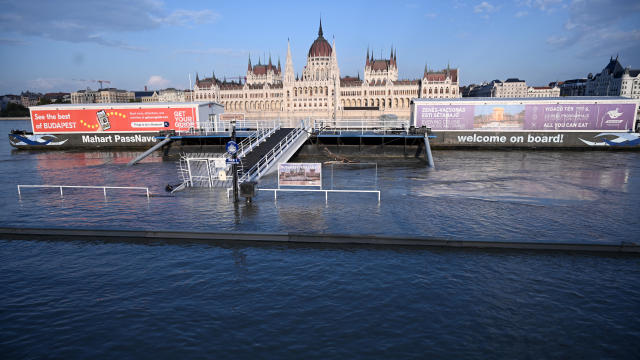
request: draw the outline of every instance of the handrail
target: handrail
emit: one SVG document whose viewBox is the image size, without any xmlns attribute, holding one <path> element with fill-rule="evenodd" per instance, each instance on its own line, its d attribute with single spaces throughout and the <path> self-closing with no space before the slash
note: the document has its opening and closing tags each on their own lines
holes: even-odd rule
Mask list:
<svg viewBox="0 0 640 360">
<path fill-rule="evenodd" d="M 253 166 L 249 170 L 245 171 L 239 179 L 240 184 L 241 183 L 257 176 L 259 176 L 267 169 L 268 169 L 274 159 L 286 149 L 287 149 L 289 145 L 299 138 L 302 133 L 307 132 L 307 131 L 303 121 L 300 127 L 296 128 L 288 134 L 266 154 Z"/>
<path fill-rule="evenodd" d="M 409 128 L 409 120 L 397 119 L 346 119 L 342 120 L 324 119 L 316 119 L 314 122 L 314 129 L 323 131 L 327 131 L 337 133 L 347 132 L 374 133 L 386 133 L 390 131 L 396 132 L 399 131 L 408 132 Z"/>
<path fill-rule="evenodd" d="M 17 185 L 18 193 L 19 197 L 21 197 L 21 188 L 59 188 L 61 197 L 63 197 L 63 188 L 80 188 L 103 189 L 104 195 L 106 199 L 106 189 L 118 189 L 141 190 L 145 190 L 147 198 L 151 197 L 150 196 L 149 189 L 146 187 L 129 187 L 107 186 L 85 186 L 63 185 Z"/>
<path fill-rule="evenodd" d="M 242 157 L 249 152 L 260 143 L 265 139 L 270 136 L 276 131 L 280 128 L 280 124 L 274 121 L 273 126 L 268 128 L 258 129 L 238 144 L 237 156 Z M 230 154 L 225 153 L 224 157 L 230 157 Z"/>
</svg>

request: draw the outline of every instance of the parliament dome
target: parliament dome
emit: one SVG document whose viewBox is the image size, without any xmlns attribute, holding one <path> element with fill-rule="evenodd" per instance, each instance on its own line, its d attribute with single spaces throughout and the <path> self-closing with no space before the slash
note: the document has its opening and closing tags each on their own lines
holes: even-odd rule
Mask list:
<svg viewBox="0 0 640 360">
<path fill-rule="evenodd" d="M 322 25 L 320 20 L 320 24 L 318 33 L 318 37 L 313 43 L 310 48 L 308 53 L 308 57 L 327 57 L 331 56 L 332 52 L 332 47 L 328 42 L 323 36 Z"/>
</svg>

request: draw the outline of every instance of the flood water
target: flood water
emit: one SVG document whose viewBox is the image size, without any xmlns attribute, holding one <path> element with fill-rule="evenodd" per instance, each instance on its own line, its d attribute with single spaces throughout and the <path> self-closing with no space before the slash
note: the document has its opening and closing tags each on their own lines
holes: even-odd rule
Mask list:
<svg viewBox="0 0 640 360">
<path fill-rule="evenodd" d="M 216 358 L 426 358 L 639 358 L 640 352 L 640 261 L 638 257 L 511 251 L 470 251 L 350 246 L 107 243 L 90 239 L 69 241 L 0 240 L 0 350 L 8 358 L 110 358 L 119 357 L 162 358 L 189 357 Z M 179 182 L 176 161 L 155 155 L 132 167 L 125 166 L 139 152 L 41 152 L 13 151 L 6 140 L 0 143 L 1 184 L 0 227 L 32 227 L 206 231 L 279 232 L 416 236 L 472 241 L 476 240 L 610 243 L 637 242 L 640 225 L 640 152 L 596 151 L 434 151 L 435 171 L 417 162 L 387 161 L 377 164 L 323 165 L 323 188 L 381 190 L 381 201 L 372 193 L 334 194 L 306 193 L 279 193 L 276 201 L 272 192 L 261 191 L 251 204 L 232 205 L 225 190 L 191 189 L 168 196 L 164 186 Z M 148 199 L 141 191 L 103 190 L 64 190 L 63 198 L 57 189 L 16 189 L 19 184 L 147 186 L 154 196 Z M 1 121 L 0 132 L 29 127 L 27 121 Z M 275 175 L 261 180 L 260 188 L 278 187 Z"/>
</svg>

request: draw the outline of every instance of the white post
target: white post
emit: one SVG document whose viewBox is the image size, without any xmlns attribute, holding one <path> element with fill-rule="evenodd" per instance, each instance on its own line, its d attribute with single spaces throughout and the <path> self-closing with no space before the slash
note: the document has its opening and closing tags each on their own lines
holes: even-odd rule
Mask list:
<svg viewBox="0 0 640 360">
<path fill-rule="evenodd" d="M 192 187 L 193 185 L 192 176 L 190 164 L 190 159 L 187 159 L 187 164 L 189 176 L 189 181 L 191 185 Z"/>
<path fill-rule="evenodd" d="M 150 189 L 146 188 L 147 197 L 149 200 L 150 197 L 149 190 Z"/>
<path fill-rule="evenodd" d="M 19 197 L 21 197 L 20 185 L 17 185 L 17 186 Z"/>
<path fill-rule="evenodd" d="M 428 165 L 430 168 L 434 168 L 434 164 L 430 146 L 428 133 L 426 133 L 424 137 L 425 146 L 425 150 L 427 159 Z"/>
<path fill-rule="evenodd" d="M 209 186 L 211 189 L 212 185 L 211 174 L 209 162 L 210 161 L 206 160 L 207 170 Z"/>
<path fill-rule="evenodd" d="M 103 187 L 103 191 L 105 200 L 107 199 L 106 192 L 106 187 Z"/>
<path fill-rule="evenodd" d="M 62 186 L 60 186 L 60 190 L 61 198 L 63 198 L 63 191 Z"/>
</svg>

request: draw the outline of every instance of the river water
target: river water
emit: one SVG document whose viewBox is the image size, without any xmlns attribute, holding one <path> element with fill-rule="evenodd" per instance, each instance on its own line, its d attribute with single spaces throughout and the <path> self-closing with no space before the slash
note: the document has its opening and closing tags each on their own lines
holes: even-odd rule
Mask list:
<svg viewBox="0 0 640 360">
<path fill-rule="evenodd" d="M 357 246 L 176 244 L 85 241 L 48 241 L 0 240 L 0 350 L 6 358 L 103 358 L 126 357 L 153 358 L 381 358 L 636 358 L 640 357 L 640 259 L 636 257 L 514 251 L 466 251 Z M 132 167 L 125 167 L 137 152 L 40 152 L 12 151 L 7 140 L 0 142 L 1 183 L 0 226 L 207 231 L 284 232 L 425 236 L 458 240 L 479 240 L 614 243 L 637 241 L 640 224 L 640 156 L 637 152 L 481 151 L 434 151 L 436 170 L 408 162 L 323 166 L 323 187 L 338 189 L 380 189 L 381 201 L 373 194 L 333 194 L 303 193 L 281 193 L 275 201 L 271 192 L 261 192 L 254 202 L 233 207 L 225 192 L 193 188 L 168 197 L 163 187 L 178 182 L 176 161 L 155 155 Z M 106 199 L 101 190 L 66 190 L 62 199 L 57 189 L 24 189 L 19 198 L 17 184 L 145 186 L 155 195 L 149 199 L 141 192 L 109 190 Z M 2 121 L 0 133 L 29 126 L 25 121 Z M 274 176 L 263 179 L 261 188 L 278 187 Z"/>
</svg>

